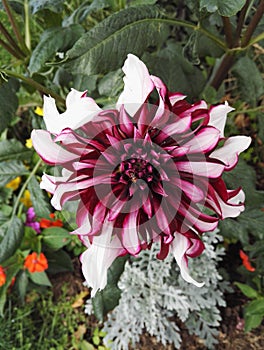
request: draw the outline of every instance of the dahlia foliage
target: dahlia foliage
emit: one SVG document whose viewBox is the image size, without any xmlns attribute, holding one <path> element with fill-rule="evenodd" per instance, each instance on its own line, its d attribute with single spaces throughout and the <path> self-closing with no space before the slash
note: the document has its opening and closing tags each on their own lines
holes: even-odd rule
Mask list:
<svg viewBox="0 0 264 350">
<path fill-rule="evenodd" d="M 172 251 L 180 268 L 182 277 L 187 281 L 201 287 L 204 284 L 194 280 L 188 273 L 187 258 L 199 256 L 205 247 L 201 239 L 201 233 L 214 230 L 220 219 L 238 216 L 244 209 L 244 193 L 241 188 L 229 191 L 221 177 L 224 171 L 230 171 L 237 163 L 239 154 L 249 146 L 251 138 L 243 136 L 225 138 L 224 130 L 227 114 L 233 109 L 227 104 L 209 107 L 204 100 L 191 105 L 181 93 L 171 93 L 158 77 L 150 75 L 145 64 L 134 55 L 129 54 L 123 68 L 124 74 L 124 89 L 119 98 L 115 108 L 102 110 L 92 98 L 86 96 L 86 92 L 72 90 L 68 95 L 66 101 L 66 111 L 60 115 L 52 97 L 44 97 L 44 118 L 47 130 L 33 130 L 32 137 L 34 147 L 43 160 L 50 165 L 58 165 L 63 169 L 60 177 L 43 174 L 41 187 L 54 195 L 51 202 L 55 209 L 61 210 L 65 202 L 74 200 L 78 201 L 76 220 L 78 227 L 75 232 L 88 248 L 81 256 L 83 273 L 89 285 L 93 288 L 92 295 L 99 289 L 103 289 L 107 282 L 107 271 L 116 257 L 128 254 L 135 256 L 156 242 L 160 242 L 160 249 L 157 257 L 162 260 Z"/>
</svg>

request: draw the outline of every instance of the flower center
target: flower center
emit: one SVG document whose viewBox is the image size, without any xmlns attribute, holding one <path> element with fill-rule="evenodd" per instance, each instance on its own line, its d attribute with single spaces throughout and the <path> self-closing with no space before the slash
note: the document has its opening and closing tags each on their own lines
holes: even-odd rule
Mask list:
<svg viewBox="0 0 264 350">
<path fill-rule="evenodd" d="M 143 159 L 133 158 L 132 158 L 122 161 L 116 170 L 116 174 L 118 181 L 120 181 L 124 183 L 136 183 L 139 179 L 143 180 L 147 183 L 151 182 L 153 179 L 154 173 L 154 169 L 152 165 L 150 163 Z"/>
</svg>

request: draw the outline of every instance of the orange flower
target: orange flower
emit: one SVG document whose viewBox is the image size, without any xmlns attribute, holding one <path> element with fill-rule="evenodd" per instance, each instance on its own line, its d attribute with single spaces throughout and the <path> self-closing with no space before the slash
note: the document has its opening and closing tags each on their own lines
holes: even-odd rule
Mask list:
<svg viewBox="0 0 264 350">
<path fill-rule="evenodd" d="M 247 256 L 241 249 L 240 251 L 240 257 L 242 260 L 243 265 L 248 271 L 253 272 L 255 271 L 255 269 L 251 264 L 249 260 L 248 254 Z"/>
<path fill-rule="evenodd" d="M 6 282 L 6 275 L 4 271 L 4 269 L 1 265 L 0 267 L 0 287 L 4 285 Z"/>
<path fill-rule="evenodd" d="M 37 272 L 41 272 L 47 269 L 48 267 L 48 263 L 46 258 L 44 254 L 42 253 L 39 254 L 39 257 L 36 252 L 32 252 L 34 253 L 28 255 L 25 260 L 24 265 L 24 267 L 28 269 L 28 271 L 32 273 Z"/>
<path fill-rule="evenodd" d="M 62 227 L 63 226 L 63 222 L 59 219 L 58 219 L 54 221 L 55 220 L 50 220 L 43 218 L 38 222 L 40 223 L 40 227 L 44 229 L 45 228 L 54 227 L 54 226 L 58 227 Z M 51 219 L 54 219 L 55 217 L 54 213 L 51 213 L 50 216 Z"/>
</svg>

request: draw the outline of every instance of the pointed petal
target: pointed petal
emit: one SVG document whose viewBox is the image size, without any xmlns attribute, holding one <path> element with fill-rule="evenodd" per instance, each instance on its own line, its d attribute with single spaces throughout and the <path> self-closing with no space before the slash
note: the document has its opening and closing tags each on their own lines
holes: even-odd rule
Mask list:
<svg viewBox="0 0 264 350">
<path fill-rule="evenodd" d="M 224 130 L 226 122 L 227 117 L 227 113 L 228 113 L 234 110 L 234 108 L 230 107 L 226 100 L 226 103 L 221 105 L 213 106 L 210 111 L 210 119 L 208 125 L 212 126 L 216 128 L 220 131 L 220 137 L 224 137 Z"/>
<path fill-rule="evenodd" d="M 184 236 L 181 234 L 176 234 L 176 236 L 171 244 L 171 250 L 178 265 L 179 266 L 182 278 L 186 281 L 193 284 L 198 287 L 202 287 L 205 283 L 200 283 L 194 280 L 190 275 L 188 269 L 187 263 L 186 252 L 189 248 L 190 244 L 189 239 Z"/>
</svg>

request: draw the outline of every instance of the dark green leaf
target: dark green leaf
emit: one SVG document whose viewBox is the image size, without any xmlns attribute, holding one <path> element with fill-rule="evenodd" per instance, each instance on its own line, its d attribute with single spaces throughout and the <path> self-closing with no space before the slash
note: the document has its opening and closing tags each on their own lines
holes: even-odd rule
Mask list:
<svg viewBox="0 0 264 350">
<path fill-rule="evenodd" d="M 30 193 L 30 197 L 33 205 L 36 216 L 42 218 L 49 218 L 49 215 L 51 211 L 51 208 L 45 197 L 44 192 L 40 189 L 40 185 L 35 176 L 33 176 L 30 181 L 28 185 L 28 189 Z"/>
<path fill-rule="evenodd" d="M 256 64 L 253 60 L 246 56 L 239 59 L 234 66 L 232 70 L 237 77 L 240 90 L 241 98 L 252 105 L 255 105 L 258 99 L 264 92 L 264 81 L 261 75 L 261 73 Z"/>
<path fill-rule="evenodd" d="M 235 285 L 241 290 L 243 294 L 249 298 L 257 298 L 259 295 L 257 291 L 251 287 L 245 284 L 239 283 L 240 282 L 235 282 Z"/>
<path fill-rule="evenodd" d="M 49 266 L 47 271 L 52 274 L 68 271 L 73 271 L 73 267 L 72 262 L 70 257 L 65 251 L 61 250 L 59 250 L 55 252 L 51 250 L 45 250 L 44 254 L 48 260 L 48 266 Z"/>
<path fill-rule="evenodd" d="M 80 25 L 73 25 L 69 27 L 61 27 L 51 28 L 45 31 L 42 35 L 40 41 L 32 53 L 29 64 L 28 68 L 31 74 L 40 71 L 44 64 L 51 58 L 55 56 L 58 51 L 65 51 L 69 49 L 76 41 L 80 37 L 84 30 Z"/>
<path fill-rule="evenodd" d="M 64 0 L 30 0 L 29 4 L 30 4 L 32 14 L 34 14 L 44 9 L 48 9 L 53 12 L 58 13 L 62 12 Z"/>
<path fill-rule="evenodd" d="M 246 0 L 235 0 L 231 1 L 227 0 L 200 0 L 200 9 L 207 8 L 205 9 L 209 12 L 215 12 L 217 11 L 220 15 L 229 17 L 234 15 L 241 10 L 244 5 L 246 2 Z"/>
<path fill-rule="evenodd" d="M 8 140 L 0 141 L 0 162 L 12 159 L 27 160 L 29 159 L 32 153 L 32 151 L 27 148 L 20 143 L 20 142 L 15 139 L 10 139 L 12 140 Z"/>
<path fill-rule="evenodd" d="M 257 327 L 260 325 L 263 319 L 263 315 L 259 314 L 255 314 L 251 315 L 246 315 L 245 318 L 245 332 L 248 332 Z"/>
<path fill-rule="evenodd" d="M 0 107 L 1 105 L 0 112 L 0 133 L 8 126 L 9 126 L 14 116 L 18 106 L 18 99 L 16 95 L 16 92 L 18 88 L 18 84 L 16 80 L 10 78 L 7 83 L 3 83 L 0 87 Z"/>
<path fill-rule="evenodd" d="M 121 69 L 119 69 L 113 72 L 110 72 L 103 77 L 98 85 L 98 89 L 99 93 L 101 96 L 114 97 L 118 96 L 121 91 L 123 87 L 123 82 L 122 78 L 123 74 Z"/>
<path fill-rule="evenodd" d="M 50 248 L 55 251 L 61 248 L 67 244 L 71 239 L 70 235 L 68 231 L 62 228 L 58 227 L 52 227 L 46 229 L 42 231 L 43 238 L 43 242 Z"/>
<path fill-rule="evenodd" d="M 72 49 L 68 51 L 66 55 L 68 62 L 64 65 L 74 73 L 87 74 L 87 75 L 101 73 L 109 72 L 121 67 L 128 53 L 133 53 L 140 56 L 145 52 L 148 47 L 159 46 L 166 38 L 168 34 L 167 26 L 157 20 L 162 16 L 160 11 L 153 6 L 140 6 L 138 7 L 131 7 L 111 15 L 82 36 L 73 47 Z"/>
<path fill-rule="evenodd" d="M 18 176 L 28 174 L 28 172 L 25 167 L 23 163 L 19 161 L 12 160 L 10 161 L 4 161 L 0 163 L 0 186 L 4 186 L 5 185 L 12 180 Z"/>
<path fill-rule="evenodd" d="M 23 236 L 23 230 L 24 226 L 22 221 L 17 217 L 14 217 L 0 226 L 0 263 L 6 260 L 11 256 L 12 256 L 21 243 Z"/>
<path fill-rule="evenodd" d="M 31 280 L 35 283 L 39 285 L 50 286 L 51 286 L 51 283 L 45 271 L 41 272 L 28 273 Z"/>
</svg>

